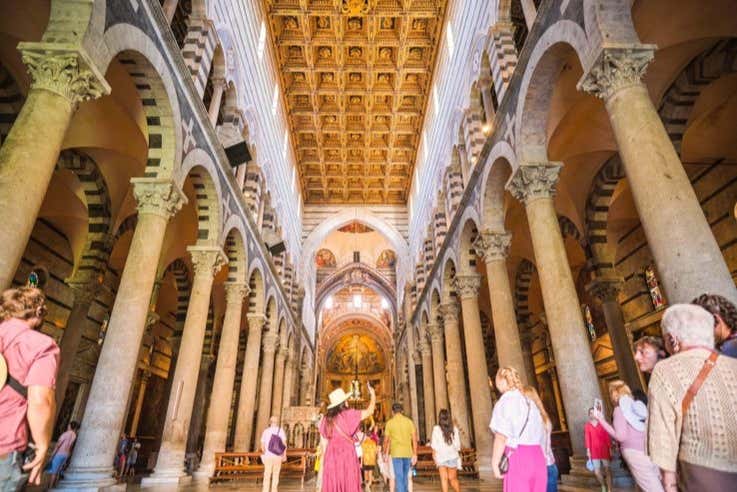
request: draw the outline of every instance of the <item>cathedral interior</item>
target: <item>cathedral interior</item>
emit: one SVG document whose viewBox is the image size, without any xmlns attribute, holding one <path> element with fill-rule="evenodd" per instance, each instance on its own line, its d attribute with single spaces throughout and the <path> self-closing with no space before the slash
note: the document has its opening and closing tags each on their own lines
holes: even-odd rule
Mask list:
<svg viewBox="0 0 737 492">
<path fill-rule="evenodd" d="M 60 488 L 93 490 L 112 486 L 113 460 L 120 433 L 136 437 L 142 446 L 138 466 L 145 485 L 212 478 L 223 454 L 254 452 L 271 415 L 280 416 L 292 449 L 315 448 L 317 415 L 332 389 L 352 389 L 351 406 L 366 407 L 369 381 L 377 390 L 376 423 L 381 427 L 395 401 L 401 402 L 426 443 L 440 408 L 450 408 L 465 448 L 474 448 L 479 475 L 488 472 L 493 439 L 487 428 L 497 395 L 486 382 L 502 366 L 514 366 L 539 392 L 554 424 L 553 447 L 561 470 L 574 480 L 584 460 L 583 428 L 591 402 L 605 394 L 608 380 L 623 379 L 634 389 L 648 387 L 633 358 L 633 341 L 659 332 L 663 309 L 708 291 L 737 302 L 737 17 L 731 0 L 6 0 L 0 4 L 0 269 L 2 287 L 38 285 L 47 296 L 48 314 L 41 329 L 60 344 L 55 437 L 74 419 L 82 423 L 76 447 Z"/>
</svg>

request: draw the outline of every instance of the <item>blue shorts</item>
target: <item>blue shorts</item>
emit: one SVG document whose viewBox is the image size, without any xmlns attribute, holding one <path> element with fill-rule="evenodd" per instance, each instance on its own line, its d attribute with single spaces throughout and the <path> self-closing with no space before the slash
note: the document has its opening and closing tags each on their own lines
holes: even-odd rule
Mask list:
<svg viewBox="0 0 737 492">
<path fill-rule="evenodd" d="M 49 469 L 49 473 L 56 474 L 60 473 L 62 469 L 68 458 L 68 455 L 60 454 L 55 454 L 52 458 L 51 463 Z"/>
<path fill-rule="evenodd" d="M 453 458 L 455 459 L 447 460 L 445 461 L 440 463 L 439 466 L 456 469 L 458 468 L 459 462 L 458 458 Z"/>
</svg>

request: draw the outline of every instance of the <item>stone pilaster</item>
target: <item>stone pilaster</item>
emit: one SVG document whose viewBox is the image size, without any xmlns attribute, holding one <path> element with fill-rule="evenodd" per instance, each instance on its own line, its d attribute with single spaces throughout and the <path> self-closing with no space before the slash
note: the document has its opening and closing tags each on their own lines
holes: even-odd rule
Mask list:
<svg viewBox="0 0 737 492">
<path fill-rule="evenodd" d="M 443 409 L 449 409 L 445 368 L 445 351 L 444 344 L 443 327 L 436 323 L 430 323 L 427 328 L 430 335 L 433 364 L 433 375 L 436 413 Z"/>
<path fill-rule="evenodd" d="M 542 163 L 535 165 L 523 165 L 518 168 L 508 186 L 514 196 L 525 204 L 547 319 L 557 366 L 567 418 L 572 436 L 583 436 L 583 428 L 588 418 L 587 411 L 594 399 L 601 397 L 578 298 L 553 202 L 557 180 L 561 166 L 556 163 Z M 580 454 L 585 451 L 582 439 L 572 439 L 574 454 Z"/>
<path fill-rule="evenodd" d="M 457 302 L 451 299 L 440 305 L 439 310 L 443 320 L 445 336 L 447 382 L 448 396 L 451 412 L 454 420 L 460 431 L 463 447 L 470 447 L 470 426 L 469 415 L 466 397 L 467 393 L 463 363 L 464 363 L 459 324 L 459 308 Z"/>
<path fill-rule="evenodd" d="M 32 81 L 27 97 L 0 150 L 0 208 L 3 212 L 3 219 L 0 223 L 0 237 L 5 238 L 0 244 L 0 289 L 9 288 L 30 236 L 57 162 L 66 131 L 79 102 L 96 98 L 111 91 L 102 74 L 94 67 L 84 50 L 67 44 L 37 43 L 22 42 L 18 45 Z"/>
<path fill-rule="evenodd" d="M 111 477 L 113 460 L 120 431 L 123 427 L 131 380 L 135 372 L 160 255 L 168 220 L 187 201 L 182 192 L 170 181 L 143 178 L 133 180 L 135 196 L 138 202 L 138 220 L 120 282 L 112 311 L 105 341 L 102 348 L 93 380 L 84 417 L 71 463 L 59 488 L 90 489 L 105 487 L 116 483 Z M 109 390 L 118 387 L 118 392 Z"/>
<path fill-rule="evenodd" d="M 263 335 L 262 351 L 263 349 L 263 361 L 262 365 L 258 408 L 255 432 L 256 439 L 264 429 L 268 426 L 272 405 L 273 386 L 275 369 L 275 356 L 278 346 L 278 335 L 275 331 L 275 327 L 270 326 L 270 330 Z M 254 448 L 258 449 L 259 443 L 254 442 Z"/>
<path fill-rule="evenodd" d="M 194 278 L 173 381 L 162 438 L 162 442 L 154 472 L 150 477 L 145 478 L 142 484 L 147 485 L 166 483 L 178 483 L 186 476 L 183 465 L 186 452 L 186 447 L 199 375 L 212 287 L 214 276 L 227 262 L 227 257 L 220 247 L 202 246 L 192 246 L 188 248 L 191 256 L 194 270 Z"/>
<path fill-rule="evenodd" d="M 514 302 L 510 284 L 506 261 L 512 238 L 510 233 L 487 230 L 479 234 L 474 244 L 475 253 L 484 258 L 486 264 L 488 285 L 494 329 L 495 340 L 500 367 L 513 367 L 519 371 L 524 383 L 531 380 L 524 362 L 514 307 Z"/>
<path fill-rule="evenodd" d="M 670 303 L 685 303 L 705 292 L 718 293 L 737 303 L 737 291 L 721 252 L 677 153 L 641 79 L 652 58 L 655 46 L 634 44 L 630 46 L 603 46 L 598 57 L 579 82 L 578 87 L 604 100 L 626 175 L 642 225 L 657 266 L 659 277 Z"/>
<path fill-rule="evenodd" d="M 226 304 L 225 315 L 220 339 L 215 373 L 207 416 L 206 432 L 200 467 L 194 475 L 196 479 L 207 479 L 213 474 L 215 462 L 214 457 L 216 452 L 224 452 L 227 440 L 228 420 L 232 400 L 234 393 L 233 389 L 235 378 L 243 303 L 249 291 L 249 286 L 239 283 L 225 283 Z"/>
<path fill-rule="evenodd" d="M 262 330 L 265 323 L 265 316 L 260 313 L 248 313 L 247 317 L 248 323 L 248 333 L 246 351 L 243 366 L 243 375 L 241 382 L 239 403 L 236 418 L 236 428 L 234 442 L 234 452 L 245 452 L 251 450 L 251 443 L 254 433 L 253 428 L 256 405 L 256 392 L 258 379 L 256 376 L 259 370 Z M 250 375 L 254 377 L 246 377 Z"/>
<path fill-rule="evenodd" d="M 478 451 L 478 464 L 480 473 L 486 476 L 490 470 L 491 454 L 491 435 L 488 431 L 488 427 L 491 417 L 491 398 L 488 383 L 488 374 L 483 335 L 481 327 L 478 293 L 481 285 L 481 276 L 475 273 L 458 274 L 455 279 L 455 289 L 461 300 L 461 304 L 465 337 L 466 354 L 468 367 L 474 369 L 468 371 L 471 399 L 473 424 L 475 441 L 474 446 Z"/>
</svg>

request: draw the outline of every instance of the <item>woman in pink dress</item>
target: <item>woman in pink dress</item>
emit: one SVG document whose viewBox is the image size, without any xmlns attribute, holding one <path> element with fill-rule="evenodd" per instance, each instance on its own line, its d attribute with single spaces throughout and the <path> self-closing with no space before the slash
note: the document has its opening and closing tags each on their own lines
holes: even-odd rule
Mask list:
<svg viewBox="0 0 737 492">
<path fill-rule="evenodd" d="M 370 402 L 365 410 L 355 410 L 348 407 L 346 402 L 350 395 L 345 393 L 341 387 L 330 393 L 327 412 L 320 424 L 320 435 L 327 440 L 327 447 L 321 463 L 323 469 L 322 492 L 361 492 L 360 464 L 356 453 L 353 436 L 356 432 L 361 421 L 373 415 L 375 404 L 375 392 L 369 383 Z"/>
</svg>

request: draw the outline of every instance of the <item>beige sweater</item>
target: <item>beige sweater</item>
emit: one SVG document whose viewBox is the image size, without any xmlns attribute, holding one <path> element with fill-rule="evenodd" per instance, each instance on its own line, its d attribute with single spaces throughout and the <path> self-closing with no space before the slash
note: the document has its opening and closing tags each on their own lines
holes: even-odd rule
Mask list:
<svg viewBox="0 0 737 492">
<path fill-rule="evenodd" d="M 682 433 L 681 428 L 682 418 L 681 403 L 686 392 L 697 376 L 709 354 L 709 350 L 698 348 L 679 353 L 658 363 L 653 372 L 649 386 L 648 448 L 652 461 L 664 470 L 676 472 L 678 460 L 722 471 L 737 472 L 737 359 L 721 356 L 689 407 Z"/>
</svg>

